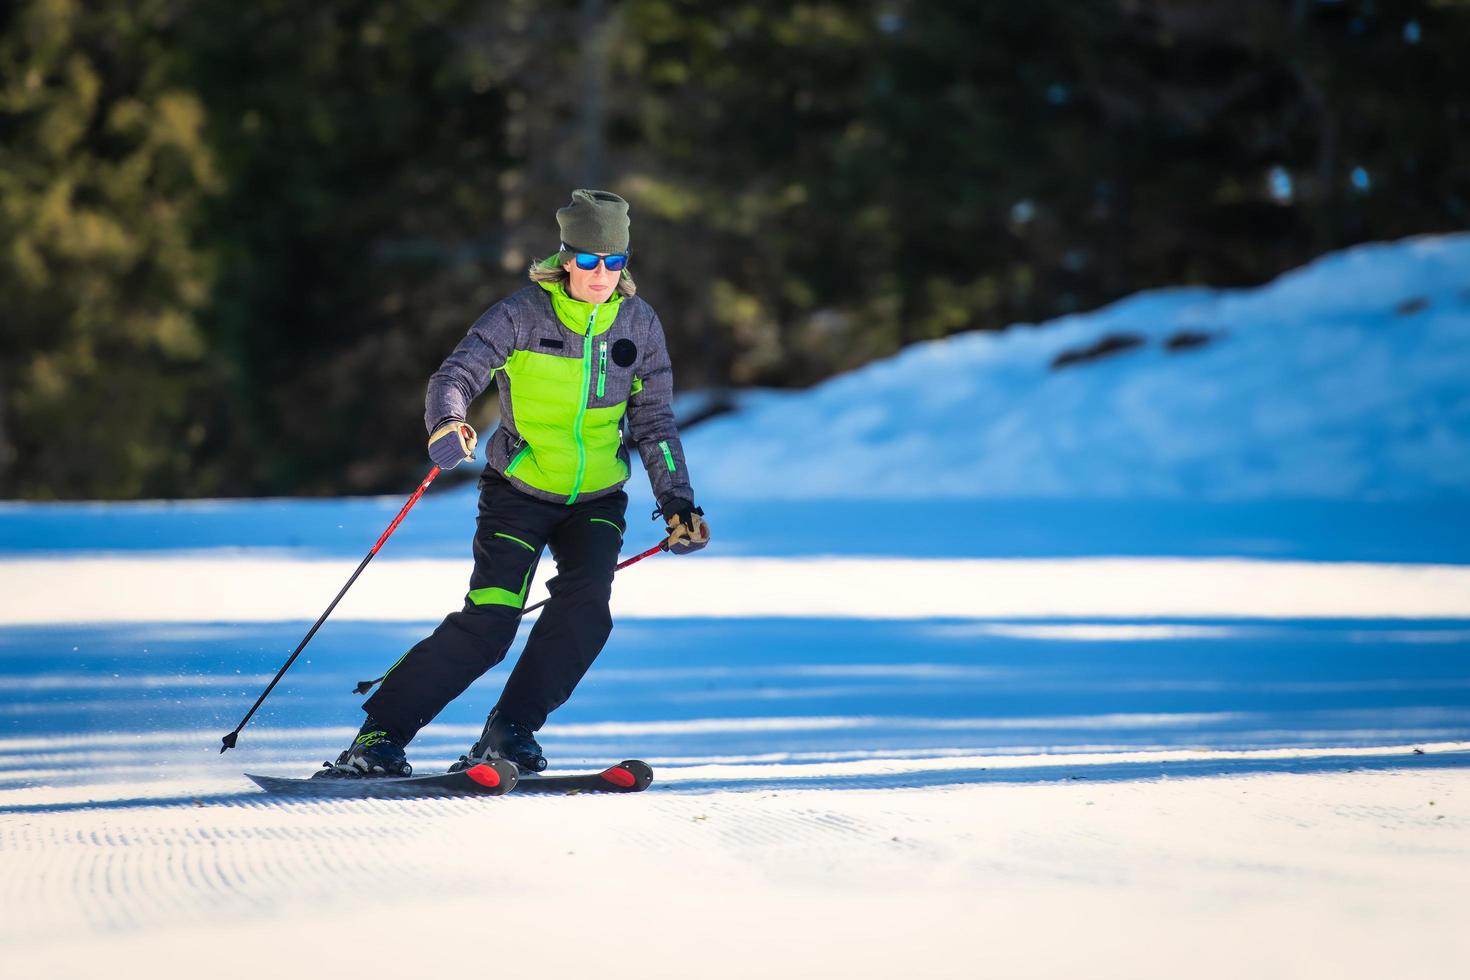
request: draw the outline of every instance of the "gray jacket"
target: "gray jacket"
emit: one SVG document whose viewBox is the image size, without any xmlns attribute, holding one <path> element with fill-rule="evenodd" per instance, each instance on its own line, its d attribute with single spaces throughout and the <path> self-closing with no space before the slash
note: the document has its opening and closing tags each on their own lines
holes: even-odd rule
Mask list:
<svg viewBox="0 0 1470 980">
<path fill-rule="evenodd" d="M 622 300 L 609 324 L 610 303 L 589 318 L 595 322 L 573 330 L 560 320 L 545 287 L 531 284 L 494 305 L 476 320 L 463 340 L 429 379 L 424 421 L 431 432 L 448 419 L 466 419 L 470 403 L 499 375 L 500 425 L 484 442 L 487 464 L 523 492 L 539 499 L 569 504 L 618 492 L 629 476 L 629 445 L 637 448 L 660 509 L 694 497 L 671 406 L 672 370 L 661 325 L 651 306 L 635 296 Z"/>
</svg>

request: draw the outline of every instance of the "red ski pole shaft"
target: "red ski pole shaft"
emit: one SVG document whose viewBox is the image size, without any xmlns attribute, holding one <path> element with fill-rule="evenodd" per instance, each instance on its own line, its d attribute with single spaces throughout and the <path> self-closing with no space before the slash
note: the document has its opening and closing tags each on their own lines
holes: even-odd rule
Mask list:
<svg viewBox="0 0 1470 980">
<path fill-rule="evenodd" d="M 653 547 L 615 566 L 614 573 L 653 555 L 668 550 L 668 544 L 666 540 Z M 519 616 L 523 617 L 530 612 L 538 609 L 550 601 L 550 596 L 522 610 Z"/>
<path fill-rule="evenodd" d="M 335 608 L 360 575 L 367 565 L 402 522 L 409 511 L 417 502 L 440 472 L 440 468 L 436 464 L 428 473 L 352 574 L 346 583 L 312 626 L 301 641 L 233 731 L 222 737 L 221 754 L 236 745 L 238 735 Z"/>
</svg>

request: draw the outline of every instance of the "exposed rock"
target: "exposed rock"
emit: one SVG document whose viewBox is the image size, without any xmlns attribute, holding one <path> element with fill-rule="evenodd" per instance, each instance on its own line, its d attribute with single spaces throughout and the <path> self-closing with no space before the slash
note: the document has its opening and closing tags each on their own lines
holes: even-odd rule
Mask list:
<svg viewBox="0 0 1470 980">
<path fill-rule="evenodd" d="M 1143 345 L 1146 339 L 1136 334 L 1109 334 L 1088 345 L 1062 351 L 1052 359 L 1051 368 L 1056 369 L 1082 363 L 1100 360 Z"/>
<path fill-rule="evenodd" d="M 1215 332 L 1188 330 L 1181 330 L 1168 337 L 1163 344 L 1165 350 L 1169 352 L 1175 352 L 1195 349 L 1208 345 L 1223 336 L 1223 331 Z"/>
</svg>

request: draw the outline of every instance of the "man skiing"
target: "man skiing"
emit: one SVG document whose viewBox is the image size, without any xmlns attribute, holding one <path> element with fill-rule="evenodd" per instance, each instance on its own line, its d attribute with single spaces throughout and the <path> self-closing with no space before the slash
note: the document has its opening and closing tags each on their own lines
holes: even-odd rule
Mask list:
<svg viewBox="0 0 1470 980">
<path fill-rule="evenodd" d="M 581 189 L 557 213 L 561 242 L 558 252 L 530 268 L 532 283 L 488 309 L 430 379 L 425 400 L 429 456 L 444 470 L 473 459 L 478 437 L 466 420 L 470 403 L 498 376 L 501 421 L 487 443 L 473 547 L 474 565 L 464 605 L 398 660 L 364 708 L 368 717 L 351 745 L 317 776 L 410 776 L 404 748 L 447 704 L 507 655 L 542 551 L 549 546 L 557 565 L 548 601 L 479 738 L 451 772 L 492 756 L 511 760 L 525 771 L 540 772 L 548 764 L 533 734 L 569 696 L 606 643 L 612 624 L 609 609 L 611 583 L 624 531 L 630 444 L 639 453 L 667 527 L 669 551 L 682 555 L 706 546 L 710 532 L 694 497 L 671 408 L 672 370 L 659 318 L 636 293 L 629 271 L 629 204 L 611 192 Z"/>
</svg>

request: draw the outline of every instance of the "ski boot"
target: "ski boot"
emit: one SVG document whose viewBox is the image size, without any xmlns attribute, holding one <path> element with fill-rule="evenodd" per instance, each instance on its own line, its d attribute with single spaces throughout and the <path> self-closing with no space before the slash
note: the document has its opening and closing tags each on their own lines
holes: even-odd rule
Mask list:
<svg viewBox="0 0 1470 980">
<path fill-rule="evenodd" d="M 472 746 L 468 753 L 450 766 L 449 772 L 458 772 L 469 768 L 485 758 L 497 758 L 513 761 L 521 771 L 538 773 L 546 769 L 547 761 L 530 728 L 524 725 L 501 716 L 498 708 L 490 712 L 479 740 Z"/>
<path fill-rule="evenodd" d="M 368 719 L 348 749 L 341 753 L 335 763 L 323 762 L 323 769 L 314 774 L 312 778 L 350 778 L 405 777 L 412 775 L 412 766 L 408 763 L 402 743 L 377 726 L 373 719 Z"/>
</svg>

